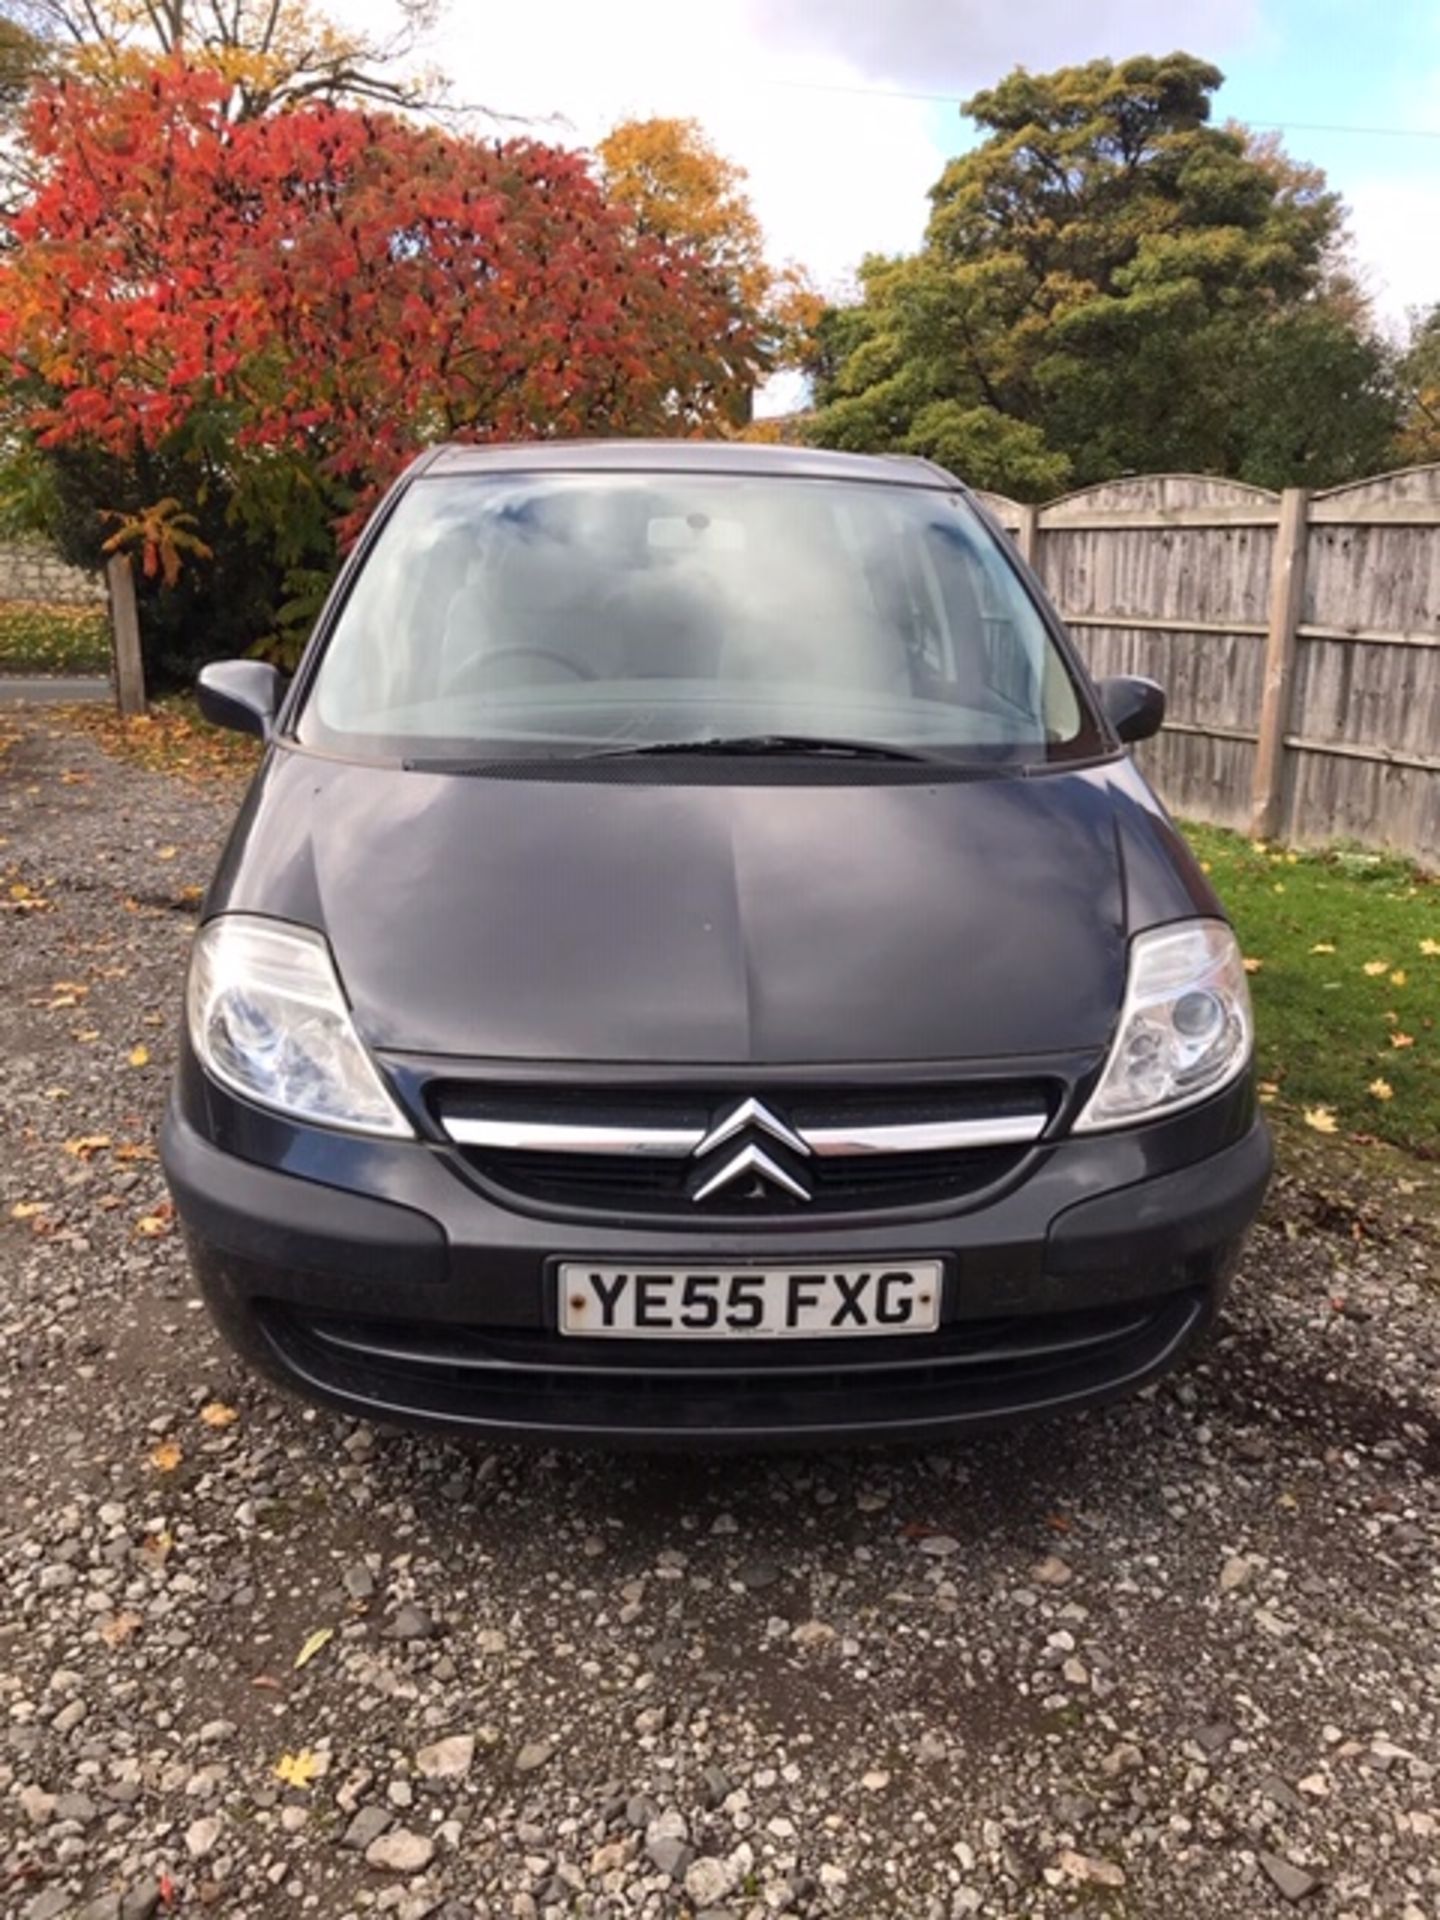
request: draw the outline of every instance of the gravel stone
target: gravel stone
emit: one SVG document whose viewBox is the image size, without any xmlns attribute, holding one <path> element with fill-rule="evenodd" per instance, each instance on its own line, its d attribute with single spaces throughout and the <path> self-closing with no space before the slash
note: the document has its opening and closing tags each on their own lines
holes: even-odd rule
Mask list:
<svg viewBox="0 0 1440 1920">
<path fill-rule="evenodd" d="M 70 1912 L 73 1904 L 71 1898 L 63 1888 L 53 1887 L 42 1890 L 30 1899 L 23 1909 L 24 1920 L 59 1920 Z"/>
<path fill-rule="evenodd" d="M 684 1876 L 685 1894 L 699 1909 L 712 1909 L 735 1889 L 738 1877 L 729 1862 L 710 1856 L 700 1856 L 689 1865 Z"/>
<path fill-rule="evenodd" d="M 435 1844 L 431 1838 L 402 1827 L 381 1835 L 370 1843 L 365 1852 L 366 1863 L 373 1868 L 399 1874 L 410 1875 L 424 1871 L 434 1858 Z"/>
<path fill-rule="evenodd" d="M 450 1780 L 464 1777 L 472 1765 L 476 1744 L 472 1735 L 453 1735 L 419 1749 L 416 1755 L 416 1767 L 422 1777 L 432 1780 Z"/>
<path fill-rule="evenodd" d="M 390 1810 L 377 1804 L 370 1804 L 359 1809 L 351 1819 L 342 1837 L 342 1845 L 355 1850 L 364 1851 L 394 1824 L 395 1816 Z"/>
<path fill-rule="evenodd" d="M 1260 1865 L 1286 1901 L 1297 1902 L 1317 1891 L 1322 1884 L 1318 1876 L 1296 1866 L 1281 1856 L 1267 1851 L 1259 1854 Z"/>
</svg>

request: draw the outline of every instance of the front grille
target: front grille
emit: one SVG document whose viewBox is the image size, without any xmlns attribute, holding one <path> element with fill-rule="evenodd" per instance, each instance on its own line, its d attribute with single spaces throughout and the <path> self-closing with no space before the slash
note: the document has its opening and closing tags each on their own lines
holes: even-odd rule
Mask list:
<svg viewBox="0 0 1440 1920">
<path fill-rule="evenodd" d="M 1125 1388 L 1167 1364 L 1204 1318 L 1204 1293 L 1186 1293 L 1077 1311 L 953 1321 L 933 1335 L 846 1341 L 603 1343 L 604 1350 L 545 1331 L 326 1316 L 274 1301 L 257 1302 L 260 1324 L 284 1366 L 323 1392 L 379 1409 L 462 1424 L 623 1434 L 750 1433 L 883 1429 L 1040 1411 Z"/>
<path fill-rule="evenodd" d="M 444 1084 L 431 1089 L 432 1110 L 469 1168 L 498 1192 L 539 1207 L 593 1213 L 773 1222 L 778 1215 L 802 1218 L 977 1201 L 1011 1176 L 1027 1156 L 1058 1104 L 1058 1086 L 1041 1080 L 969 1083 L 939 1088 L 761 1091 L 765 1119 L 742 1124 L 713 1149 L 705 1143 L 743 1103 L 733 1090 L 634 1088 L 557 1092 Z M 705 1189 L 747 1148 L 759 1148 L 770 1168 L 738 1174 L 713 1192 Z"/>
</svg>

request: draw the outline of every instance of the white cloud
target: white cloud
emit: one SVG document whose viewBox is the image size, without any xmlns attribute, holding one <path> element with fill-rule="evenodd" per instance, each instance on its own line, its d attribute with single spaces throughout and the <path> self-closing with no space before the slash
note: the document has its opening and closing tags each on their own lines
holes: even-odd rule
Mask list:
<svg viewBox="0 0 1440 1920">
<path fill-rule="evenodd" d="M 1259 24 L 1259 0 L 1070 0 L 1018 0 L 1018 4 L 998 5 L 990 0 L 814 0 L 747 0 L 747 10 L 758 36 L 777 46 L 836 54 L 869 75 L 914 89 L 967 91 L 993 82 L 1017 63 L 1044 70 L 1094 57 L 1124 57 L 1139 51 L 1166 52 L 1176 45 L 1195 50 L 1223 50 L 1249 37 Z"/>
<path fill-rule="evenodd" d="M 1425 239 L 1440 227 L 1440 167 L 1433 152 L 1425 154 L 1426 165 L 1383 174 L 1368 173 L 1348 180 L 1337 179 L 1350 209 L 1355 258 L 1381 321 L 1392 328 L 1401 326 L 1410 309 L 1431 307 L 1440 301 L 1440 277 L 1435 250 Z"/>
</svg>

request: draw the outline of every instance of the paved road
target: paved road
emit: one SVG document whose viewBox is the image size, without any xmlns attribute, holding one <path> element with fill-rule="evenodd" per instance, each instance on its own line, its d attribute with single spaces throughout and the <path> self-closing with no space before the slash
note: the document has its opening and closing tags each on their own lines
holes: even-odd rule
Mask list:
<svg viewBox="0 0 1440 1920">
<path fill-rule="evenodd" d="M 105 759 L 92 741 L 22 720 L 0 766 L 0 1904 L 5 1920 L 182 1918 L 320 1920 L 967 1920 L 1263 1920 L 1298 1908 L 1310 1920 L 1435 1920 L 1440 1914 L 1440 1391 L 1440 1250 L 1416 1179 L 1381 1186 L 1326 1160 L 1282 1180 L 1240 1275 L 1228 1327 L 1201 1365 L 1135 1401 L 1060 1425 L 923 1452 L 693 1460 L 526 1452 L 386 1433 L 302 1408 L 242 1371 L 194 1305 L 153 1152 L 194 905 L 235 798 Z"/>
<path fill-rule="evenodd" d="M 107 678 L 68 676 L 31 676 L 0 674 L 0 704 L 45 704 L 109 702 L 113 697 L 112 685 Z"/>
</svg>

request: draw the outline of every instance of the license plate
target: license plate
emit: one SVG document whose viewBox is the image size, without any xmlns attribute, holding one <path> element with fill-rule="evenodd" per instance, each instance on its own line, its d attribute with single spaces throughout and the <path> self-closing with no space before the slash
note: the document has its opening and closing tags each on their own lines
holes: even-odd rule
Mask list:
<svg viewBox="0 0 1440 1920">
<path fill-rule="evenodd" d="M 943 1270 L 939 1260 L 904 1264 L 875 1262 L 867 1265 L 688 1270 L 566 1262 L 559 1266 L 559 1331 L 569 1336 L 643 1338 L 807 1338 L 927 1333 L 938 1328 Z"/>
</svg>

